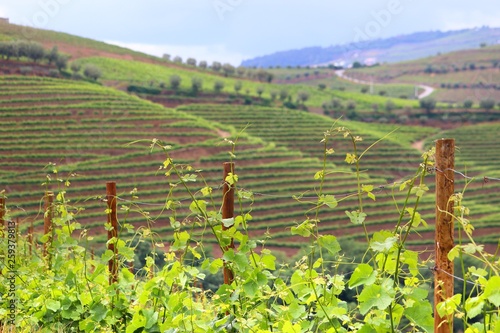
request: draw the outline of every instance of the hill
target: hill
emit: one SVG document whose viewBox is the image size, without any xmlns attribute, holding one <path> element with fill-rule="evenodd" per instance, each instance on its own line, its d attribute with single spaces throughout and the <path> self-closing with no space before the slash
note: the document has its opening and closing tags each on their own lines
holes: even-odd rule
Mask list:
<svg viewBox="0 0 500 333">
<path fill-rule="evenodd" d="M 231 116 L 232 121 L 213 122 L 219 114 L 223 118 L 230 109 L 214 106 L 200 106 L 196 108 L 167 109 L 115 90 L 93 84 L 59 79 L 16 76 L 3 76 L 0 80 L 2 91 L 0 98 L 0 117 L 6 126 L 0 133 L 3 155 L 0 161 L 1 179 L 14 218 L 20 218 L 24 228 L 33 220 L 36 228 L 41 227 L 40 200 L 45 190 L 64 191 L 74 206 L 84 208 L 75 213 L 75 218 L 102 242 L 103 202 L 95 199 L 102 195 L 105 182 L 109 180 L 117 181 L 123 203 L 132 205 L 137 210 L 120 218 L 139 226 L 147 220 L 138 210 L 147 208 L 157 233 L 168 240 L 171 229 L 164 203 L 169 194 L 168 180 L 158 169 L 166 158 L 163 154 L 152 154 L 148 146 L 153 138 L 162 140 L 173 147 L 169 155 L 179 163 L 190 164 L 197 169 L 202 169 L 205 181 L 216 189 L 219 182 L 221 163 L 230 159 L 227 153 L 232 148 L 223 139 L 238 140 L 235 159 L 241 179 L 241 186 L 256 193 L 254 221 L 249 230 L 256 236 L 263 237 L 263 231 L 272 226 L 273 235 L 267 244 L 292 249 L 302 245 L 291 239 L 288 230 L 304 213 L 304 205 L 291 198 L 317 186 L 313 176 L 321 167 L 321 144 L 314 148 L 321 137 L 313 128 L 320 126 L 330 127 L 334 120 L 297 111 L 263 108 L 242 108 L 242 115 L 254 115 L 253 120 Z M 280 141 L 279 136 L 268 137 L 263 134 L 267 131 L 261 124 L 272 116 L 287 120 L 287 126 L 283 127 L 283 138 L 293 138 L 285 133 L 293 128 L 304 132 L 300 145 L 289 145 L 290 141 Z M 356 182 L 348 167 L 342 167 L 347 171 L 326 184 L 324 189 L 332 192 L 347 191 L 356 187 Z M 385 183 L 389 179 L 394 179 L 395 174 L 373 164 L 374 179 L 364 178 L 365 182 Z M 189 215 L 181 203 L 186 193 L 176 190 L 173 197 L 180 203 L 178 215 L 181 220 Z M 247 134 L 237 134 L 247 121 L 261 130 Z M 367 138 L 376 139 L 391 127 L 383 126 L 377 130 L 371 129 Z M 209 110 L 211 116 L 206 119 L 191 115 L 197 110 Z M 340 216 L 325 219 L 325 226 L 342 221 Z M 434 131 L 428 130 L 412 131 L 416 139 Z M 410 153 L 412 160 L 418 160 L 418 153 Z M 137 140 L 146 140 L 141 144 L 128 145 Z M 268 218 L 273 218 L 273 224 L 263 222 Z M 401 145 L 388 144 L 391 150 Z"/>
<path fill-rule="evenodd" d="M 109 180 L 117 181 L 123 210 L 120 217 L 124 224 L 152 225 L 159 238 L 171 241 L 172 230 L 179 224 L 196 231 L 196 238 L 205 239 L 206 231 L 193 220 L 185 191 L 179 187 L 178 179 L 159 171 L 170 156 L 188 175 L 189 187 L 198 199 L 204 197 L 201 187 L 208 186 L 214 190 L 213 201 L 220 202 L 221 162 L 232 160 L 236 162 L 241 188 L 246 194 L 241 199 L 241 212 L 251 211 L 253 219 L 247 230 L 250 235 L 291 254 L 303 246 L 301 237 L 290 234 L 290 229 L 308 219 L 311 201 L 318 192 L 336 195 L 342 204 L 330 210 L 321 210 L 321 229 L 352 240 L 365 240 L 365 233 L 359 225 L 350 224 L 344 212 L 358 209 L 360 195 L 356 194 L 361 186 L 372 186 L 376 201 L 363 198 L 369 232 L 386 228 L 391 229 L 398 214 L 395 204 L 405 197 L 390 184 L 410 178 L 421 163 L 421 143 L 443 133 L 439 128 L 341 121 L 312 113 L 284 108 L 283 101 L 272 100 L 271 91 L 285 89 L 284 85 L 244 81 L 245 95 L 269 106 L 186 105 L 175 109 L 162 106 L 168 99 L 158 84 L 175 74 L 181 78 L 180 93 L 190 94 L 190 80 L 196 75 L 209 86 L 203 90 L 205 101 L 215 101 L 216 93 L 212 86 L 217 80 L 225 83 L 222 92 L 228 98 L 240 97 L 230 91 L 239 79 L 227 77 L 204 70 L 146 60 L 115 57 L 92 56 L 75 59 L 75 63 L 97 65 L 103 70 L 102 82 L 109 86 L 67 78 L 52 78 L 27 75 L 0 75 L 0 118 L 5 126 L 0 132 L 3 153 L 0 162 L 0 178 L 14 218 L 20 218 L 23 233 L 32 220 L 39 233 L 43 222 L 40 200 L 45 190 L 60 192 L 75 208 L 73 218 L 84 225 L 97 243 L 104 244 L 103 222 L 105 218 L 104 183 Z M 499 212 L 489 194 L 495 191 L 495 183 L 470 185 L 474 195 L 470 200 L 471 207 L 480 209 L 480 219 L 477 227 L 483 240 L 493 247 L 496 233 L 492 224 Z M 384 105 L 388 98 L 338 90 L 326 91 L 306 85 L 286 85 L 292 95 L 303 89 L 310 93 L 309 105 L 318 106 L 324 98 L 355 99 L 361 112 L 370 116 L 372 103 Z M 495 168 L 482 162 L 486 159 L 497 160 L 493 151 L 478 149 L 481 153 L 464 160 L 477 176 L 489 176 Z M 450 132 L 478 145 L 488 141 L 496 131 L 493 123 L 485 140 L 476 135 L 484 129 Z M 345 162 L 355 148 L 360 152 L 382 139 L 364 156 L 358 178 L 352 165 Z M 432 247 L 432 227 L 421 227 L 421 237 L 411 238 L 412 244 L 423 250 Z M 433 197 L 429 194 L 421 204 L 423 215 L 430 222 L 433 218 Z M 157 95 L 139 93 L 135 96 L 122 91 L 131 85 L 160 91 Z M 327 169 L 330 176 L 319 188 L 317 176 L 320 169 Z M 170 154 L 150 149 L 154 142 L 162 142 Z M 343 135 L 346 127 L 352 131 L 356 148 Z M 326 132 L 332 136 L 331 146 L 325 147 L 322 142 Z M 415 101 L 397 100 L 404 106 L 415 106 Z M 265 87 L 261 97 L 256 90 L 261 86 Z M 397 133 L 385 138 L 386 134 L 398 128 Z M 155 103 L 143 100 L 155 96 Z M 324 158 L 330 149 L 336 153 Z M 343 104 L 338 111 L 346 112 Z M 76 42 L 74 52 L 79 50 Z"/>
<path fill-rule="evenodd" d="M 266 55 L 243 61 L 241 65 L 249 67 L 255 66 L 266 68 L 273 66 L 313 66 L 333 64 L 338 64 L 342 66 L 347 66 L 357 61 L 361 63 L 390 63 L 427 57 L 439 53 L 444 53 L 457 50 L 476 48 L 482 43 L 490 44 L 497 44 L 500 39 L 500 28 L 481 27 L 481 28 L 442 32 L 440 31 L 421 32 L 384 39 L 368 40 L 368 37 L 360 37 L 352 43 L 327 47 L 310 47 L 297 50 L 281 51 L 270 55 Z"/>
<path fill-rule="evenodd" d="M 405 62 L 355 69 L 349 69 L 346 73 L 349 77 L 362 80 L 372 80 L 378 83 L 387 84 L 425 84 L 438 89 L 433 97 L 443 102 L 460 103 L 468 99 L 472 101 L 478 105 L 481 100 L 490 98 L 496 101 L 500 101 L 500 61 L 500 45 L 493 45 L 475 49 L 457 51 Z"/>
</svg>

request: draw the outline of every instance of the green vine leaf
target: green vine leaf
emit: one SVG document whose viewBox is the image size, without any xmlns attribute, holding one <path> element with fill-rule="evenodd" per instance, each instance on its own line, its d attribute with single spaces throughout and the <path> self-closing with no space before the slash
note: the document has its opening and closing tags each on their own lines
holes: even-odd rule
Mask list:
<svg viewBox="0 0 500 333">
<path fill-rule="evenodd" d="M 381 285 L 374 284 L 369 286 L 366 286 L 358 297 L 360 303 L 359 307 L 361 315 L 365 315 L 370 309 L 375 307 L 381 310 L 385 310 L 386 308 L 390 306 L 394 299 L 395 292 L 391 284 L 385 283 Z"/>
<path fill-rule="evenodd" d="M 345 213 L 349 218 L 351 222 L 352 223 L 356 225 L 362 224 L 365 220 L 367 216 L 367 214 L 363 212 L 356 211 L 348 212 L 350 211 L 345 211 Z"/>
<path fill-rule="evenodd" d="M 373 268 L 373 267 L 367 264 L 359 264 L 355 269 L 349 280 L 348 285 L 352 289 L 361 285 L 371 285 L 376 281 L 377 273 Z"/>
<path fill-rule="evenodd" d="M 61 307 L 61 303 L 59 301 L 48 299 L 50 300 L 46 300 L 45 305 L 47 309 L 53 311 L 53 312 L 57 312 Z"/>
<path fill-rule="evenodd" d="M 327 235 L 325 236 L 320 236 L 318 239 L 318 244 L 322 247 L 326 249 L 331 255 L 336 255 L 341 249 L 339 242 L 338 242 L 336 237 L 332 235 Z"/>
<path fill-rule="evenodd" d="M 311 221 L 312 220 L 307 219 L 297 226 L 292 227 L 291 230 L 292 235 L 299 235 L 306 238 L 311 236 L 311 232 L 312 232 L 314 226 Z"/>
<path fill-rule="evenodd" d="M 319 199 L 319 204 L 328 206 L 329 208 L 333 208 L 337 207 L 338 203 L 334 195 L 321 195 Z"/>
<path fill-rule="evenodd" d="M 497 307 L 500 307 L 500 276 L 492 276 L 488 281 L 484 289 L 484 297 L 488 299 L 491 303 Z"/>
<path fill-rule="evenodd" d="M 434 332 L 434 320 L 432 315 L 433 311 L 431 304 L 427 301 L 421 301 L 419 302 L 414 302 L 412 306 L 405 309 L 404 312 L 405 317 L 409 319 L 412 323 L 423 329 L 424 331 L 429 333 Z"/>
<path fill-rule="evenodd" d="M 395 245 L 398 240 L 398 237 L 393 235 L 393 233 L 389 231 L 381 231 L 374 233 L 374 234 L 371 241 L 370 242 L 370 248 L 375 251 L 380 252 L 386 253 Z"/>
</svg>

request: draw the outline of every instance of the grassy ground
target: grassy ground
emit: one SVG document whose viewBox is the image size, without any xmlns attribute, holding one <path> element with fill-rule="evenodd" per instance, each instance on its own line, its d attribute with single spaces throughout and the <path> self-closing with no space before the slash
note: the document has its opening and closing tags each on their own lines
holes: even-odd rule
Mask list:
<svg viewBox="0 0 500 333">
<path fill-rule="evenodd" d="M 191 80 L 194 76 L 203 80 L 203 91 L 214 92 L 214 82 L 219 81 L 225 83 L 222 92 L 234 93 L 234 86 L 237 81 L 242 81 L 242 88 L 240 93 L 258 97 L 257 90 L 263 88 L 262 98 L 271 98 L 271 91 L 279 92 L 280 90 L 285 89 L 295 102 L 300 91 L 304 91 L 309 94 L 309 98 L 306 103 L 307 106 L 320 107 L 325 101 L 329 101 L 335 98 L 339 98 L 343 100 L 355 100 L 359 105 L 359 109 L 366 109 L 370 108 L 372 104 L 378 104 L 383 107 L 388 99 L 387 97 L 373 96 L 356 92 L 332 90 L 330 89 L 321 90 L 316 87 L 301 84 L 293 85 L 284 85 L 264 83 L 247 80 L 242 80 L 234 78 L 227 78 L 215 75 L 211 71 L 201 72 L 195 72 L 183 69 L 163 66 L 141 62 L 132 61 L 99 57 L 78 59 L 77 62 L 83 65 L 91 63 L 96 65 L 102 69 L 103 73 L 102 81 L 117 81 L 126 84 L 135 84 L 148 86 L 152 84 L 158 86 L 161 81 L 169 87 L 169 78 L 173 75 L 178 75 L 181 79 L 181 89 L 190 89 L 191 85 Z M 396 105 L 400 107 L 415 107 L 419 104 L 414 101 L 395 98 L 393 100 Z"/>
</svg>

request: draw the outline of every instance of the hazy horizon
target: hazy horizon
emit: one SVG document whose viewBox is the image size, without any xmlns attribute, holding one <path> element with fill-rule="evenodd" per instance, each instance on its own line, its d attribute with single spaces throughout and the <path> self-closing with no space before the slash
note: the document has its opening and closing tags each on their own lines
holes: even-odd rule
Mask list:
<svg viewBox="0 0 500 333">
<path fill-rule="evenodd" d="M 159 56 L 165 53 L 184 58 L 193 57 L 199 60 L 229 62 L 237 66 L 242 60 L 276 52 L 317 46 L 324 47 L 370 39 L 384 38 L 417 32 L 436 30 L 446 31 L 485 26 L 500 27 L 500 7 L 492 5 L 490 0 L 466 1 L 442 1 L 438 3 L 425 0 L 417 2 L 410 0 L 353 0 L 349 4 L 336 4 L 325 0 L 307 4 L 294 0 L 277 0 L 271 3 L 260 0 L 249 1 L 241 0 L 211 0 L 200 3 L 182 3 L 172 0 L 152 0 L 148 6 L 137 6 L 112 0 L 102 3 L 95 0 L 83 1 L 71 0 L 19 0 L 14 3 L 0 4 L 0 17 L 8 17 L 12 23 L 64 32 L 107 42 Z"/>
</svg>

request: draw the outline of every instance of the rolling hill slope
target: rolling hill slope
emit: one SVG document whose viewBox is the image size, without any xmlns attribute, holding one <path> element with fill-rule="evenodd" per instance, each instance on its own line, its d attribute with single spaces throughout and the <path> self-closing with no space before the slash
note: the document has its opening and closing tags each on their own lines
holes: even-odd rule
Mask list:
<svg viewBox="0 0 500 333">
<path fill-rule="evenodd" d="M 493 28 L 483 27 L 481 28 L 442 32 L 440 31 L 421 32 L 384 39 L 369 40 L 369 38 L 357 32 L 357 40 L 349 44 L 326 47 L 310 47 L 298 50 L 283 51 L 246 60 L 242 62 L 243 66 L 269 67 L 274 66 L 297 66 L 339 64 L 346 66 L 358 61 L 362 63 L 368 62 L 372 63 L 397 62 L 427 57 L 435 54 L 467 49 L 476 48 L 482 43 L 490 45 L 498 43 L 500 36 L 500 28 Z"/>
<path fill-rule="evenodd" d="M 32 220 L 40 232 L 43 221 L 41 199 L 45 190 L 64 191 L 75 207 L 75 218 L 87 227 L 97 243 L 104 243 L 105 204 L 102 200 L 105 182 L 111 180 L 117 181 L 120 201 L 123 205 L 120 220 L 138 226 L 151 223 L 163 240 L 171 240 L 172 216 L 184 227 L 194 229 L 197 239 L 205 239 L 207 231 L 193 220 L 186 192 L 173 184 L 179 179 L 166 177 L 161 168 L 166 158 L 164 152 L 149 149 L 154 138 L 169 146 L 171 157 L 196 179 L 190 186 L 197 198 L 205 197 L 197 190 L 206 185 L 212 186 L 214 202 L 220 202 L 221 163 L 233 159 L 236 163 L 241 188 L 254 194 L 242 199 L 240 213 L 251 211 L 253 217 L 247 232 L 268 245 L 293 253 L 303 245 L 301 237 L 291 234 L 290 229 L 311 217 L 310 210 L 318 195 L 335 195 L 340 205 L 320 212 L 321 230 L 350 239 L 363 240 L 365 235 L 361 227 L 350 223 L 344 212 L 359 209 L 358 185 L 374 186 L 375 202 L 363 195 L 363 208 L 367 215 L 368 232 L 392 228 L 399 214 L 396 204 L 403 200 L 403 193 L 394 192 L 390 184 L 410 178 L 421 163 L 421 148 L 415 144 L 427 139 L 429 143 L 437 135 L 453 135 L 473 143 L 463 161 L 479 176 L 494 171 L 496 158 L 488 149 L 475 156 L 475 146 L 494 140 L 495 124 L 490 127 L 475 127 L 443 133 L 437 128 L 403 126 L 392 135 L 385 137 L 397 125 L 340 121 L 306 112 L 276 107 L 201 105 L 182 106 L 174 110 L 109 87 L 76 80 L 28 76 L 0 76 L 0 118 L 4 125 L 1 130 L 0 180 L 15 218 L 20 218 L 23 233 Z M 92 63 L 102 67 L 105 84 L 123 88 L 131 84 L 147 86 L 151 80 L 166 81 L 173 74 L 182 78 L 181 90 L 188 91 L 191 77 L 198 76 L 203 79 L 209 94 L 215 81 L 220 80 L 225 84 L 224 93 L 230 94 L 236 80 L 197 69 L 168 65 L 125 52 L 126 57 L 117 56 L 120 50 L 92 44 L 99 52 L 74 60 L 82 64 Z M 471 196 L 468 201 L 479 213 L 477 229 L 482 230 L 478 238 L 494 247 L 499 234 L 493 223 L 500 214 L 491 195 L 496 189 L 494 182 L 470 185 Z M 369 114 L 373 103 L 383 106 L 388 98 L 346 91 L 325 91 L 303 85 L 286 85 L 292 95 L 304 90 L 310 93 L 309 105 L 318 106 L 327 98 L 355 99 L 362 112 Z M 359 184 L 353 169 L 345 160 L 353 151 L 352 143 L 341 135 L 343 130 L 328 132 L 331 128 L 348 127 L 355 137 L 359 135 L 364 139 L 356 142 L 357 154 L 384 137 L 362 157 Z M 422 250 L 433 247 L 432 226 L 420 228 L 411 242 Z M 421 205 L 424 218 L 431 222 L 434 214 L 433 198 L 430 192 Z M 250 96 L 256 96 L 260 83 L 248 80 L 243 83 Z M 323 168 L 331 172 L 321 187 L 315 177 Z M 269 99 L 271 90 L 283 89 L 284 85 L 266 84 L 263 97 Z M 63 36 L 40 32 L 50 41 L 57 43 Z M 67 35 L 68 43 L 78 52 L 78 39 Z M 334 138 L 327 147 L 321 142 L 326 132 Z M 414 106 L 415 101 L 399 100 L 400 106 Z M 167 200 L 176 202 L 176 209 L 166 207 Z M 102 52 L 115 52 L 112 57 L 102 56 Z M 334 151 L 325 158 L 325 149 Z M 477 136 L 483 130 L 489 135 Z M 234 152 L 231 143 L 237 141 Z"/>
<path fill-rule="evenodd" d="M 471 100 L 477 104 L 482 100 L 488 98 L 500 101 L 500 62 L 500 46 L 495 45 L 482 48 L 458 51 L 411 61 L 359 69 L 351 69 L 346 72 L 349 77 L 365 80 L 374 80 L 375 82 L 386 83 L 426 84 L 439 89 L 432 96 L 440 101 L 461 102 L 467 99 Z"/>
</svg>

